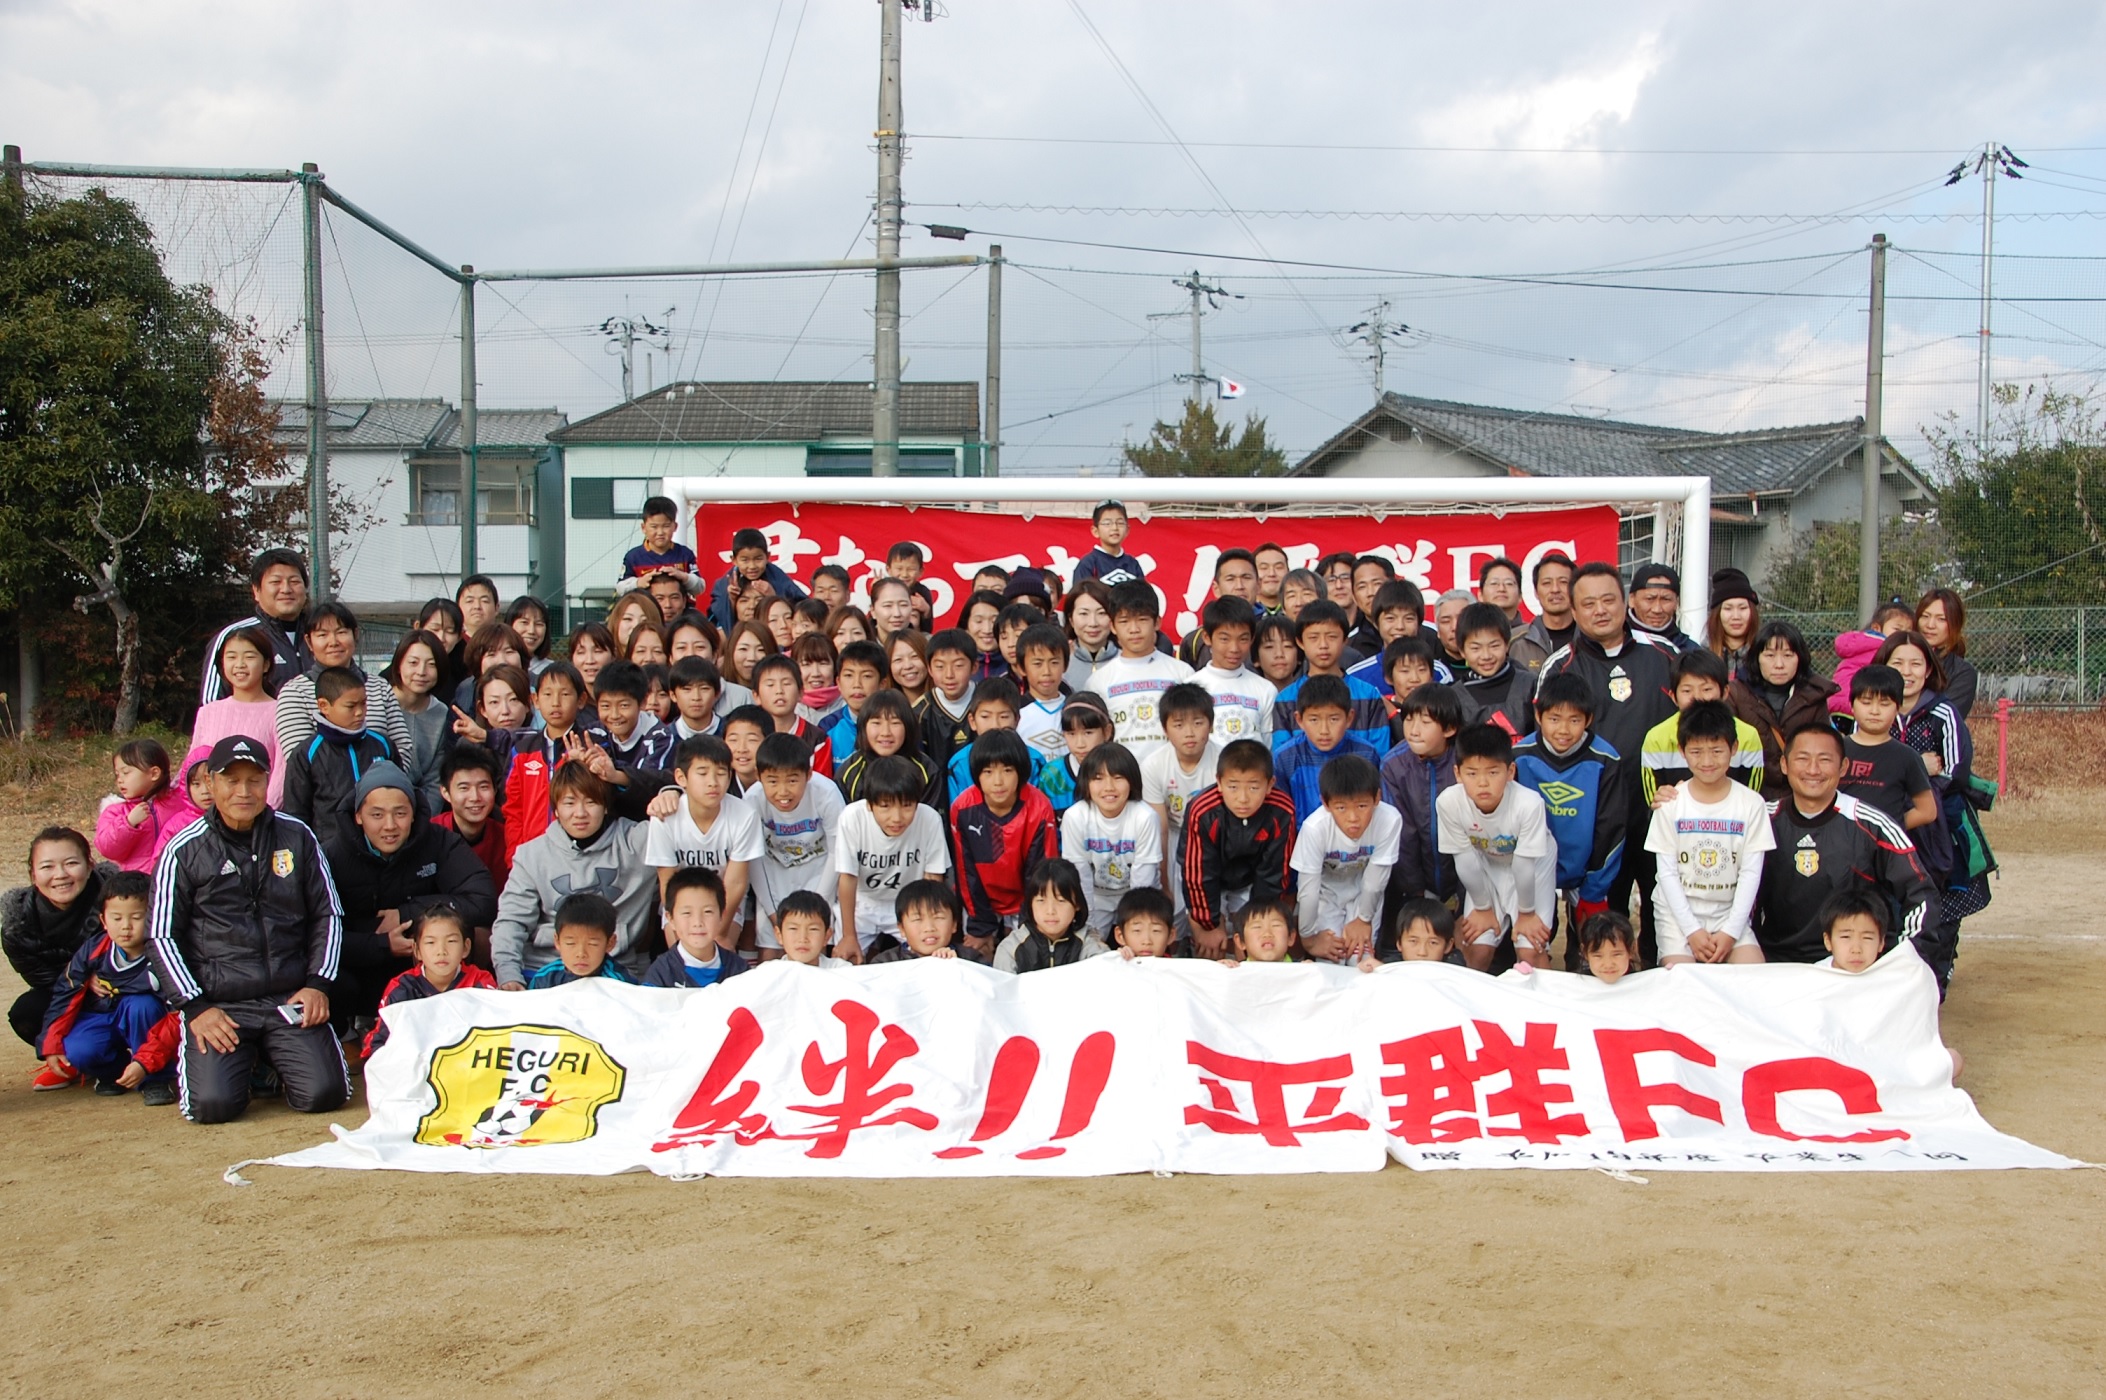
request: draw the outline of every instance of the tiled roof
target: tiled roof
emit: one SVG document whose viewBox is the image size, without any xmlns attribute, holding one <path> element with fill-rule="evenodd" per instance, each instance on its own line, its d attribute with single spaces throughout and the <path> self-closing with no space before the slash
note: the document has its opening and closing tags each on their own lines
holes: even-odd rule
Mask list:
<svg viewBox="0 0 2106 1400">
<path fill-rule="evenodd" d="M 1788 493 L 1802 491 L 1862 443 L 1862 420 L 1720 434 L 1603 419 L 1423 399 L 1393 393 L 1294 467 L 1294 474 L 1323 474 L 1330 460 L 1385 418 L 1411 426 L 1430 441 L 1490 461 L 1524 475 L 1548 477 L 1709 475 L 1717 496 Z M 1914 479 L 1914 471 L 1902 458 L 1903 472 Z"/>
<path fill-rule="evenodd" d="M 328 406 L 328 443 L 331 448 L 389 448 L 412 449 L 430 446 L 455 416 L 453 407 L 443 399 L 382 399 L 334 401 Z M 301 401 L 276 401 L 281 420 L 279 439 L 304 446 L 308 429 L 308 407 Z"/>
<path fill-rule="evenodd" d="M 871 433 L 872 391 L 866 382 L 681 382 L 569 425 L 550 436 L 560 443 L 817 442 L 830 435 L 853 436 Z M 979 430 L 979 385 L 973 381 L 904 383 L 901 390 L 900 429 L 902 435 L 977 437 Z"/>
<path fill-rule="evenodd" d="M 552 409 L 507 410 L 480 409 L 477 416 L 477 444 L 484 448 L 511 447 L 545 447 L 551 435 L 567 425 L 567 414 Z M 459 415 L 455 414 L 435 440 L 434 446 L 442 448 L 459 448 Z"/>
</svg>

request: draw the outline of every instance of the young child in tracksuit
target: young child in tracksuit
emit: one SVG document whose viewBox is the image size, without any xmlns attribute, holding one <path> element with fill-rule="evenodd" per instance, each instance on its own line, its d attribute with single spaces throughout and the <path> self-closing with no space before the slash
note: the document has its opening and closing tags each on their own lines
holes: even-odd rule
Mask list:
<svg viewBox="0 0 2106 1400">
<path fill-rule="evenodd" d="M 355 790 L 367 770 L 377 761 L 398 761 L 394 745 L 382 733 L 365 727 L 366 693 L 363 679 L 348 667 L 330 667 L 317 674 L 314 684 L 318 720 L 315 734 L 286 757 L 281 811 L 305 823 L 325 847 L 335 843 L 349 844 L 362 838 L 353 816 Z"/>
<path fill-rule="evenodd" d="M 181 1032 L 178 1018 L 164 1002 L 146 950 L 151 883 L 146 873 L 125 871 L 108 876 L 103 882 L 102 933 L 85 941 L 55 985 L 37 1049 L 46 1062 L 60 1061 L 94 1082 L 97 1095 L 116 1095 L 142 1087 L 142 1099 L 153 1107 L 175 1102 L 173 1067 Z"/>
<path fill-rule="evenodd" d="M 465 918 L 452 905 L 442 904 L 426 908 L 410 931 L 410 941 L 415 951 L 416 965 L 389 981 L 379 1001 L 380 1009 L 461 989 L 495 990 L 499 986 L 491 973 L 468 962 L 473 945 L 473 933 Z M 388 1026 L 384 1016 L 376 1020 L 362 1047 L 362 1058 L 368 1058 L 388 1040 Z"/>
<path fill-rule="evenodd" d="M 1627 831 L 1626 770 L 1614 748 L 1592 731 L 1594 700 L 1590 685 L 1582 678 L 1567 672 L 1545 677 L 1533 702 L 1537 731 L 1513 746 L 1517 781 L 1542 797 L 1557 855 L 1557 890 L 1569 903 L 1565 960 L 1566 971 L 1577 971 L 1581 959 L 1579 931 L 1593 915 L 1607 911 L 1608 893 L 1620 871 Z"/>
<path fill-rule="evenodd" d="M 952 805 L 951 816 L 959 893 L 965 910 L 964 935 L 985 945 L 977 948 L 987 958 L 1022 912 L 1024 883 L 1037 864 L 1060 856 L 1060 826 L 1046 797 L 1028 782 L 1032 754 L 1014 728 L 981 732 L 969 750 L 972 784 Z"/>
</svg>

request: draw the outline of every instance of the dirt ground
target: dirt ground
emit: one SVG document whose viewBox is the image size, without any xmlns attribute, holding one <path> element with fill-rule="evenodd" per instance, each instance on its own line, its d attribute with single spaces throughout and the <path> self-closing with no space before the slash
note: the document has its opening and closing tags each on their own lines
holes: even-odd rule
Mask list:
<svg viewBox="0 0 2106 1400">
<path fill-rule="evenodd" d="M 0 1057 L 0 1214 L 15 1241 L 0 1259 L 0 1393 L 356 1396 L 449 1394 L 684 1395 L 1347 1396 L 1801 1394 L 1894 1396 L 2106 1394 L 2099 1259 L 2106 1256 L 2106 1173 L 2094 1171 L 1842 1176 L 1652 1176 L 1645 1186 L 1582 1173 L 1410 1173 L 1301 1178 L 803 1182 L 444 1177 L 256 1169 L 246 1191 L 222 1183 L 225 1166 L 320 1141 L 326 1125 L 266 1102 L 238 1125 L 199 1129 L 132 1099 L 29 1093 L 30 1056 Z M 1992 908 L 1968 923 L 1945 1030 L 1970 1063 L 1965 1085 L 1997 1127 L 2081 1159 L 2106 1162 L 2106 926 L 2096 798 L 2065 793 L 2010 806 L 1989 819 L 2005 867 Z M 84 810 L 98 778 L 74 775 L 0 795 L 0 852 L 9 863 L 47 819 Z"/>
</svg>

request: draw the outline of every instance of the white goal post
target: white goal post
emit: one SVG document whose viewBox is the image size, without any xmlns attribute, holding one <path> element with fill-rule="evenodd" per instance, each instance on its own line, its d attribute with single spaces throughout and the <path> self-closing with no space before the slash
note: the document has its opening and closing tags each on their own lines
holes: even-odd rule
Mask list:
<svg viewBox="0 0 2106 1400">
<path fill-rule="evenodd" d="M 1088 506 L 1112 496 L 1130 505 L 1160 506 L 1170 515 L 1179 506 L 1337 507 L 1344 513 L 1408 514 L 1412 506 L 1490 511 L 1558 506 L 1613 505 L 1629 516 L 1639 506 L 1653 506 L 1654 557 L 1677 568 L 1683 580 L 1681 626 L 1692 635 L 1701 637 L 1708 609 L 1711 484 L 1709 477 L 1598 477 L 1316 478 L 902 477 L 879 480 L 864 477 L 714 476 L 666 478 L 662 490 L 682 507 L 682 519 L 702 506 L 767 502 L 953 506 L 984 509 L 1040 505 Z"/>
</svg>

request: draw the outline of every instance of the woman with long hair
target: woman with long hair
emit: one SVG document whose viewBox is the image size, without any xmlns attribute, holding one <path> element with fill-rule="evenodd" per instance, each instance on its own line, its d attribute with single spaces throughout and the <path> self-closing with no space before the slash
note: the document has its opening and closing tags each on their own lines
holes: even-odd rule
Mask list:
<svg viewBox="0 0 2106 1400">
<path fill-rule="evenodd" d="M 922 631 L 911 629 L 894 634 L 889 640 L 888 651 L 893 687 L 907 696 L 910 701 L 917 702 L 926 694 L 929 686 L 927 663 L 929 637 Z"/>
<path fill-rule="evenodd" d="M 1941 587 L 1928 590 L 1917 604 L 1915 618 L 1917 631 L 1927 639 L 1935 650 L 1945 674 L 1942 696 L 1963 721 L 1967 719 L 1975 705 L 1979 682 L 1978 670 L 1966 657 L 1967 645 L 1964 633 L 1966 614 L 1965 604 L 1954 590 Z"/>
<path fill-rule="evenodd" d="M 398 643 L 382 677 L 387 680 L 410 727 L 412 741 L 409 752 L 398 756 L 398 763 L 422 799 L 427 815 L 441 810 L 439 764 L 452 739 L 453 712 L 439 694 L 443 648 L 441 639 L 426 631 L 418 630 L 407 633 Z"/>
<path fill-rule="evenodd" d="M 509 665 L 525 670 L 527 666 L 527 650 L 521 638 L 505 623 L 493 621 L 478 629 L 467 641 L 464 652 L 465 675 L 452 692 L 452 704 L 467 709 L 475 698 L 477 678 L 496 665 Z"/>
<path fill-rule="evenodd" d="M 750 690 L 752 685 L 752 670 L 763 657 L 777 653 L 772 637 L 761 624 L 752 621 L 736 622 L 726 635 L 718 662 L 723 678 Z"/>
<path fill-rule="evenodd" d="M 467 673 L 464 656 L 466 640 L 461 608 L 453 600 L 446 598 L 431 598 L 418 613 L 414 630 L 424 631 L 436 638 L 441 647 L 438 695 L 450 695 Z"/>
<path fill-rule="evenodd" d="M 622 595 L 609 609 L 605 625 L 612 637 L 617 651 L 625 644 L 631 632 L 642 620 L 663 621 L 660 609 L 645 591 L 638 589 Z"/>
<path fill-rule="evenodd" d="M 1947 678 L 1934 646 L 1920 631 L 1901 631 L 1889 637 L 1875 656 L 1873 663 L 1890 666 L 1902 676 L 1903 694 L 1894 737 L 1921 755 L 1939 802 L 1940 822 L 1915 832 L 1934 883 L 1941 892 L 1940 930 L 1947 956 L 1956 956 L 1961 921 L 1990 903 L 1987 874 L 1995 865 L 1974 813 L 1973 740 L 1967 724 L 1941 694 Z M 1949 976 L 1949 966 L 1938 970 L 1941 989 Z"/>
<path fill-rule="evenodd" d="M 622 650 L 623 658 L 639 666 L 669 663 L 669 649 L 665 629 L 661 623 L 653 619 L 644 619 L 633 627 Z"/>
</svg>

